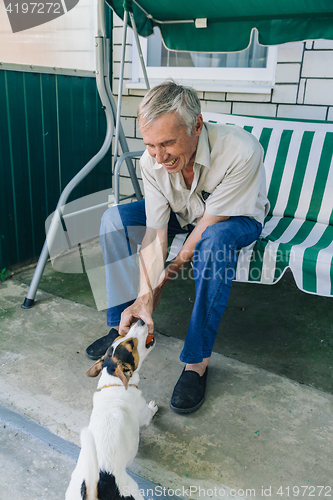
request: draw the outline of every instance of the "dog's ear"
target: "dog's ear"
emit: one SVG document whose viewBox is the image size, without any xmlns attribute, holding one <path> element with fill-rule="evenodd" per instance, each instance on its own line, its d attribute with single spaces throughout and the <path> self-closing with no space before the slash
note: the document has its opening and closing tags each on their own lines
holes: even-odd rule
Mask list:
<svg viewBox="0 0 333 500">
<path fill-rule="evenodd" d="M 104 356 L 94 363 L 91 368 L 87 371 L 85 375 L 88 377 L 95 377 L 101 372 L 103 364 L 105 358 L 105 354 Z"/>
<path fill-rule="evenodd" d="M 117 376 L 122 382 L 125 387 L 127 391 L 129 380 L 133 374 L 133 370 L 127 365 L 121 363 L 119 364 L 118 364 L 114 372 L 114 376 Z"/>
</svg>

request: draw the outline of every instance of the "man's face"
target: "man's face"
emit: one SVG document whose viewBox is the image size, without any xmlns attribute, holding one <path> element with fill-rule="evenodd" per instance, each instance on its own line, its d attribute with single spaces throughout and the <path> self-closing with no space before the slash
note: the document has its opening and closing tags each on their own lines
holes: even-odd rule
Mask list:
<svg viewBox="0 0 333 500">
<path fill-rule="evenodd" d="M 177 113 L 169 113 L 160 117 L 155 120 L 146 128 L 141 129 L 144 142 L 150 155 L 170 173 L 174 173 L 182 171 L 186 167 L 193 167 L 199 136 L 201 132 L 203 123 L 202 115 L 197 115 L 197 121 L 193 135 L 187 136 L 187 130 L 180 121 Z"/>
</svg>

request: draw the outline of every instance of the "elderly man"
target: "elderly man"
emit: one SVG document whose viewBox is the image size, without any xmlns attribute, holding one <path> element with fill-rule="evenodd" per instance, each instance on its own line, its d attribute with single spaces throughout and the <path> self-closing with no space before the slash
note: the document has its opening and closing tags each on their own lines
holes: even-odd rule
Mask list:
<svg viewBox="0 0 333 500">
<path fill-rule="evenodd" d="M 159 301 L 162 288 L 185 266 L 192 262 L 196 297 L 183 349 L 179 359 L 186 364 L 172 394 L 170 407 L 178 413 L 189 413 L 199 408 L 204 401 L 208 367 L 218 327 L 229 297 L 239 249 L 253 243 L 260 235 L 268 203 L 265 193 L 265 179 L 262 148 L 255 137 L 237 126 L 203 123 L 199 100 L 194 90 L 168 81 L 149 91 L 139 106 L 138 115 L 140 129 L 146 148 L 140 162 L 146 200 L 110 208 L 103 216 L 101 228 L 101 242 L 106 268 L 108 304 L 107 318 L 109 326 L 113 327 L 109 334 L 93 343 L 87 350 L 87 355 L 94 359 L 102 355 L 118 333 L 125 336 L 133 321 L 140 317 L 153 332 L 152 314 Z M 165 268 L 168 235 L 184 234 L 188 236 L 179 253 Z M 135 258 L 140 242 L 139 267 Z"/>
</svg>

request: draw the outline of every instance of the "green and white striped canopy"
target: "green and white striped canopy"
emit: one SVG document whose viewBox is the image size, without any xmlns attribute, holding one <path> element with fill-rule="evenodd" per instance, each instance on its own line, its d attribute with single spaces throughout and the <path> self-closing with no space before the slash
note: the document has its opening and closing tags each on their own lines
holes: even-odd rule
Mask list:
<svg viewBox="0 0 333 500">
<path fill-rule="evenodd" d="M 244 50 L 249 44 L 252 30 L 257 29 L 259 33 L 259 43 L 263 45 L 274 45 L 311 39 L 333 39 L 333 0 L 179 0 L 106 0 L 110 7 L 123 19 L 124 8 L 133 12 L 139 34 L 146 37 L 151 35 L 155 26 L 160 28 L 164 43 L 168 49 L 179 51 L 208 52 L 224 52 Z"/>
</svg>

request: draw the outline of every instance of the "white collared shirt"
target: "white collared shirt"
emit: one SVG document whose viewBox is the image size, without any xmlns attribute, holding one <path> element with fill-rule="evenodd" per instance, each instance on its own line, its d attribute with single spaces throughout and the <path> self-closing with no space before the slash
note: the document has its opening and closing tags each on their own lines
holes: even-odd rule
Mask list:
<svg viewBox="0 0 333 500">
<path fill-rule="evenodd" d="M 140 163 L 144 186 L 147 221 L 147 227 L 158 229 L 166 227 L 170 216 L 170 208 L 174 211 L 181 226 L 185 227 L 188 223 L 195 225 L 203 215 L 206 210 L 210 215 L 225 216 L 246 216 L 254 218 L 263 224 L 264 218 L 268 211 L 269 205 L 266 195 L 265 171 L 263 164 L 263 150 L 256 138 L 251 134 L 237 126 L 205 123 L 199 138 L 193 169 L 194 177 L 190 190 L 186 187 L 182 172 L 169 174 L 146 150 L 141 158 Z"/>
</svg>

